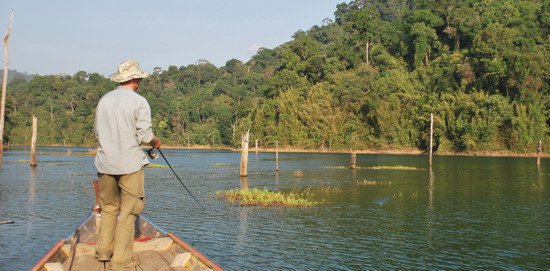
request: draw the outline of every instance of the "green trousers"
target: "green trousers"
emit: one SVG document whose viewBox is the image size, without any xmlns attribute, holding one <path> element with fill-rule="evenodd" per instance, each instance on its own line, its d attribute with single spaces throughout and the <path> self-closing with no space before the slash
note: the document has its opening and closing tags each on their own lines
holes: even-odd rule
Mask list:
<svg viewBox="0 0 550 271">
<path fill-rule="evenodd" d="M 101 220 L 99 232 L 99 239 L 97 243 L 96 251 L 98 254 L 107 256 L 112 255 L 111 260 L 113 266 L 123 266 L 132 260 L 135 229 L 135 221 L 138 214 L 144 209 L 144 173 L 143 168 L 138 171 L 130 174 L 122 175 L 118 175 L 100 174 L 99 204 L 101 209 Z"/>
</svg>

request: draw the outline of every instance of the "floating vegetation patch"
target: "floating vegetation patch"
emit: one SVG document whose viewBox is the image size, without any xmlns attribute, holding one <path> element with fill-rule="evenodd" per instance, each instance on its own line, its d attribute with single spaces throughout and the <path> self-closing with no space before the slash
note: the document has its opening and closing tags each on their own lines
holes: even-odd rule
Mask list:
<svg viewBox="0 0 550 271">
<path fill-rule="evenodd" d="M 19 159 L 21 160 L 7 161 L 4 163 L 30 163 L 30 160 Z"/>
<path fill-rule="evenodd" d="M 92 149 L 83 154 L 83 156 L 96 156 L 97 152 L 97 149 Z"/>
<path fill-rule="evenodd" d="M 364 167 L 360 167 L 358 166 L 354 168 L 356 169 L 364 169 L 383 170 L 426 170 L 422 168 L 411 167 L 399 165 L 395 166 L 380 166 Z M 321 166 L 321 168 L 336 169 L 350 169 L 350 166 Z"/>
<path fill-rule="evenodd" d="M 351 169 L 351 167 L 349 166 L 321 166 L 321 168 L 336 169 Z M 366 167 L 362 167 L 356 166 L 355 169 L 369 169 Z"/>
<path fill-rule="evenodd" d="M 544 188 L 543 184 L 537 184 L 539 185 L 532 183 L 532 188 L 531 186 L 532 191 L 540 192 L 544 190 Z"/>
<path fill-rule="evenodd" d="M 362 180 L 364 181 L 358 181 L 356 184 L 356 185 L 361 186 L 374 186 L 391 185 L 391 181 L 376 181 L 370 180 L 372 181 L 366 180 Z"/>
<path fill-rule="evenodd" d="M 382 170 L 426 170 L 422 168 L 411 167 L 399 165 L 395 166 L 379 166 L 367 167 L 367 169 Z"/>
<path fill-rule="evenodd" d="M 393 194 L 393 199 L 402 199 L 407 198 L 414 199 L 418 199 L 421 194 L 418 192 L 414 192 L 410 194 L 406 193 L 401 193 Z"/>
<path fill-rule="evenodd" d="M 215 163 L 213 164 L 209 164 L 209 166 L 218 166 L 222 167 L 229 166 L 233 166 L 233 164 L 219 163 Z"/>
<path fill-rule="evenodd" d="M 87 172 L 85 173 L 80 173 L 74 172 L 70 174 L 73 176 L 93 176 L 98 174 L 96 173 Z"/>
<path fill-rule="evenodd" d="M 337 169 L 348 169 L 351 167 L 347 166 L 321 166 L 321 168 Z"/>
<path fill-rule="evenodd" d="M 300 170 L 296 170 L 295 172 L 294 170 L 293 177 L 298 178 L 302 178 L 304 177 L 304 173 Z"/>
<path fill-rule="evenodd" d="M 288 193 L 277 192 L 266 189 L 259 189 L 255 188 L 247 190 L 235 189 L 216 192 L 216 198 L 226 200 L 233 205 L 246 206 L 259 206 L 266 207 L 281 206 L 288 207 L 309 206 L 313 206 L 320 203 L 309 199 L 312 195 L 303 193 L 301 194 L 297 194 L 292 192 Z"/>
<path fill-rule="evenodd" d="M 168 168 L 170 167 L 166 165 L 158 164 L 151 163 L 147 165 L 146 168 Z"/>
</svg>

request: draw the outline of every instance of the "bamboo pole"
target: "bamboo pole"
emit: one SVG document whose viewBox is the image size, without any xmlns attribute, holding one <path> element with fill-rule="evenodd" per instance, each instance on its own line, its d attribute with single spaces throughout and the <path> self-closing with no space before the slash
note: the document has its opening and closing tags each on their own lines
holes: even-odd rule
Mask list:
<svg viewBox="0 0 550 271">
<path fill-rule="evenodd" d="M 279 170 L 279 161 L 278 146 L 278 141 L 276 141 L 276 172 L 280 171 Z"/>
<path fill-rule="evenodd" d="M 540 166 L 541 162 L 542 150 L 542 140 L 539 140 L 537 151 L 537 166 Z"/>
<path fill-rule="evenodd" d="M 31 149 L 31 153 L 30 164 L 32 167 L 36 167 L 37 166 L 36 151 L 37 131 L 37 116 L 36 118 L 33 114 L 32 129 Z"/>
<path fill-rule="evenodd" d="M 431 168 L 432 164 L 433 146 L 433 113 L 431 113 L 430 120 L 430 138 L 429 149 L 430 147 L 429 154 L 429 165 Z"/>
<path fill-rule="evenodd" d="M 243 135 L 242 136 L 242 149 L 241 153 L 240 172 L 240 176 L 243 177 L 247 177 L 248 154 L 249 144 L 249 131 L 247 131 L 247 133 Z"/>
<path fill-rule="evenodd" d="M 350 168 L 352 169 L 356 169 L 356 152 L 352 151 L 351 152 L 351 163 Z"/>
<path fill-rule="evenodd" d="M 10 16 L 10 20 L 8 26 L 7 31 L 4 37 L 4 68 L 3 75 L 2 90 L 0 106 L 0 164 L 3 159 L 3 152 L 4 142 L 3 138 L 4 134 L 5 109 L 6 92 L 8 76 L 9 57 L 8 48 L 9 37 L 11 33 L 11 30 L 13 22 L 14 11 L 12 9 Z"/>
</svg>

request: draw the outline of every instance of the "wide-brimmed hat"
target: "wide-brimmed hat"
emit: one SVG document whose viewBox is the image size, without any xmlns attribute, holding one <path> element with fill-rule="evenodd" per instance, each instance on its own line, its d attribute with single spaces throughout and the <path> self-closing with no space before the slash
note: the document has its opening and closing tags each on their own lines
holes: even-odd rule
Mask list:
<svg viewBox="0 0 550 271">
<path fill-rule="evenodd" d="M 133 60 L 127 60 L 118 65 L 117 72 L 113 74 L 110 78 L 110 80 L 119 83 L 125 82 L 130 80 L 135 79 L 145 78 L 149 76 L 149 73 L 142 71 L 137 61 Z"/>
</svg>

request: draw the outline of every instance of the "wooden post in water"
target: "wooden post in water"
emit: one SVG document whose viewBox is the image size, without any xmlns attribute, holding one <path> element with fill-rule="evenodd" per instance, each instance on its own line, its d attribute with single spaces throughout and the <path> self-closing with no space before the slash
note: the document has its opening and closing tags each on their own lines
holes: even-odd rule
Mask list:
<svg viewBox="0 0 550 271">
<path fill-rule="evenodd" d="M 244 135 L 242 135 L 242 149 L 241 153 L 240 172 L 240 176 L 243 177 L 247 177 L 247 170 L 248 158 L 249 138 L 249 131 Z"/>
<path fill-rule="evenodd" d="M 8 44 L 10 34 L 13 22 L 13 17 L 14 13 L 12 9 L 10 16 L 10 19 L 6 34 L 4 36 L 4 66 L 3 75 L 2 90 L 0 104 L 0 163 L 2 162 L 3 156 L 4 140 L 3 142 L 5 115 L 5 110 L 6 92 L 8 77 L 8 67 L 9 63 Z"/>
<path fill-rule="evenodd" d="M 431 113 L 430 120 L 430 133 L 429 154 L 429 165 L 431 168 L 432 164 L 433 146 L 433 113 Z"/>
<path fill-rule="evenodd" d="M 258 152 L 258 139 L 256 139 L 255 142 L 255 154 L 259 153 Z"/>
<path fill-rule="evenodd" d="M 279 162 L 278 147 L 278 141 L 276 141 L 276 172 L 280 171 L 279 170 Z"/>
<path fill-rule="evenodd" d="M 539 167 L 541 163 L 540 160 L 541 162 L 542 150 L 542 140 L 539 140 L 538 146 L 537 149 L 537 166 Z"/>
<path fill-rule="evenodd" d="M 31 153 L 30 164 L 32 167 L 36 167 L 37 166 L 36 151 L 37 131 L 37 116 L 36 118 L 33 114 L 32 120 L 33 118 L 32 125 L 32 130 L 31 149 Z"/>
<path fill-rule="evenodd" d="M 352 150 L 351 153 L 351 163 L 350 168 L 352 169 L 356 169 L 356 152 Z"/>
</svg>

